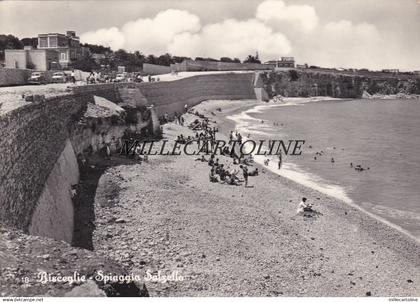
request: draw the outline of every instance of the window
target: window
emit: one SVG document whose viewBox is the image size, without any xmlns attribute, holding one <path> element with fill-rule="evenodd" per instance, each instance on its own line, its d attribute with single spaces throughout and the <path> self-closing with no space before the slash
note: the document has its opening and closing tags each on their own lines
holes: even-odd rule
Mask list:
<svg viewBox="0 0 420 302">
<path fill-rule="evenodd" d="M 48 44 L 47 37 L 40 37 L 39 40 L 39 47 L 48 47 Z"/>
<path fill-rule="evenodd" d="M 57 47 L 57 36 L 50 36 L 49 39 L 49 47 Z"/>
<path fill-rule="evenodd" d="M 61 52 L 60 55 L 60 60 L 62 61 L 66 61 L 67 60 L 67 56 L 65 52 Z"/>
</svg>

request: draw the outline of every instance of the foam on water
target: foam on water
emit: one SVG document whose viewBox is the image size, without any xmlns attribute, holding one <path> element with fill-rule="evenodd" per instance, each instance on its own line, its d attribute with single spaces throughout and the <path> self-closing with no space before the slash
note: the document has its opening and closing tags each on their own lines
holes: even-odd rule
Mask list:
<svg viewBox="0 0 420 302">
<path fill-rule="evenodd" d="M 328 184 L 326 181 L 315 175 L 304 171 L 294 164 L 290 163 L 284 163 L 280 171 L 274 161 L 275 157 L 272 156 L 268 166 L 264 166 L 274 173 L 287 178 L 300 184 L 320 192 L 334 197 L 351 204 L 352 200 L 346 195 L 344 188 L 340 187 L 340 186 Z M 249 113 L 258 113 L 273 107 L 301 105 L 311 101 L 311 100 L 298 99 L 293 101 L 277 104 L 279 103 L 271 103 L 262 105 L 258 105 L 241 113 L 227 117 L 231 120 L 235 122 L 236 130 L 242 133 L 250 133 L 264 135 L 268 134 L 265 130 L 272 129 L 267 123 L 256 124 L 261 121 L 250 116 Z M 264 160 L 269 157 L 262 155 L 257 155 L 255 150 L 253 155 L 255 162 L 261 165 L 264 165 Z M 250 152 L 251 146 L 245 145 L 246 152 Z M 262 148 L 262 153 L 268 149 Z M 318 99 L 312 101 L 320 101 Z"/>
</svg>

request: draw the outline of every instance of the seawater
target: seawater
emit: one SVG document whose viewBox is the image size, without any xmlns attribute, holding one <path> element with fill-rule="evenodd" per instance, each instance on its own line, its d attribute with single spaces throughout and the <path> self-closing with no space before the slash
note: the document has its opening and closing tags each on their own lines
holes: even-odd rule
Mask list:
<svg viewBox="0 0 420 302">
<path fill-rule="evenodd" d="M 267 168 L 278 174 L 311 188 L 349 203 L 372 216 L 420 240 L 420 100 L 344 100 L 291 98 L 284 102 L 262 104 L 228 118 L 236 122 L 236 129 L 245 136 L 249 135 L 251 139 L 302 139 L 306 141 L 303 147 L 301 156 L 283 156 L 283 167 L 278 171 L 277 158 L 272 157 Z M 265 157 L 256 155 L 255 160 L 262 165 Z M 365 170 L 361 172 L 354 169 L 355 165 L 361 165 Z M 315 154 L 322 151 L 322 156 Z"/>
</svg>

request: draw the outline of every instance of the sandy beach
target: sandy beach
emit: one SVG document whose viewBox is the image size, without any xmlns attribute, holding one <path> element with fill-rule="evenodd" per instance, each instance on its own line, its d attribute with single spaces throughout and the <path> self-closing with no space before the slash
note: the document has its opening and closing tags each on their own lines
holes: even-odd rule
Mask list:
<svg viewBox="0 0 420 302">
<path fill-rule="evenodd" d="M 205 162 L 195 161 L 196 156 L 149 156 L 148 162 L 126 165 L 116 165 L 108 168 L 99 181 L 95 199 L 95 230 L 93 236 L 93 247 L 99 253 L 123 264 L 130 273 L 140 275 L 154 274 L 183 276 L 177 280 L 165 282 L 145 281 L 151 296 L 420 296 L 420 264 L 419 243 L 412 239 L 339 200 L 327 196 L 265 170 L 257 176 L 249 178 L 250 188 L 209 182 L 209 165 Z M 257 101 L 206 101 L 195 107 L 197 111 L 209 117 L 211 125 L 219 128 L 218 139 L 223 139 L 234 126 L 226 117 L 256 105 Z M 164 137 L 172 143 L 179 134 L 194 135 L 193 131 L 184 126 L 168 123 L 163 126 Z M 295 214 L 302 197 L 306 197 L 322 215 L 314 219 Z M 191 114 L 185 114 L 186 125 L 198 117 Z M 231 164 L 231 158 L 219 156 L 221 163 Z"/>
</svg>

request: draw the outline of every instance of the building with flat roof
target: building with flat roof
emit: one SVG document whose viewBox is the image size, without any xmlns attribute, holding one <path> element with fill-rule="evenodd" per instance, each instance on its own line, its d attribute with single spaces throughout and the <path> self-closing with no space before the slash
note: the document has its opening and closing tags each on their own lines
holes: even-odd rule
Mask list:
<svg viewBox="0 0 420 302">
<path fill-rule="evenodd" d="M 38 50 L 53 50 L 59 53 L 59 63 L 62 68 L 66 68 L 70 66 L 74 62 L 81 58 L 83 54 L 82 48 L 80 44 L 80 40 L 74 31 L 67 31 L 66 34 L 55 33 L 41 34 L 38 35 Z"/>
<path fill-rule="evenodd" d="M 32 47 L 25 46 L 25 49 L 5 49 L 5 67 L 7 68 L 28 69 L 32 69 L 40 71 L 45 71 L 51 69 L 57 68 L 59 60 L 59 53 L 56 51 L 48 49 L 32 49 Z"/>
<path fill-rule="evenodd" d="M 399 73 L 399 69 L 382 69 L 382 72 L 387 73 Z"/>
<path fill-rule="evenodd" d="M 277 67 L 281 67 L 294 68 L 295 66 L 295 62 L 294 57 L 281 57 L 281 59 L 277 61 Z"/>
<path fill-rule="evenodd" d="M 272 60 L 265 62 L 264 63 L 264 64 L 275 65 L 275 67 L 280 68 L 294 68 L 295 66 L 295 62 L 294 57 L 282 57 L 278 60 Z"/>
</svg>

